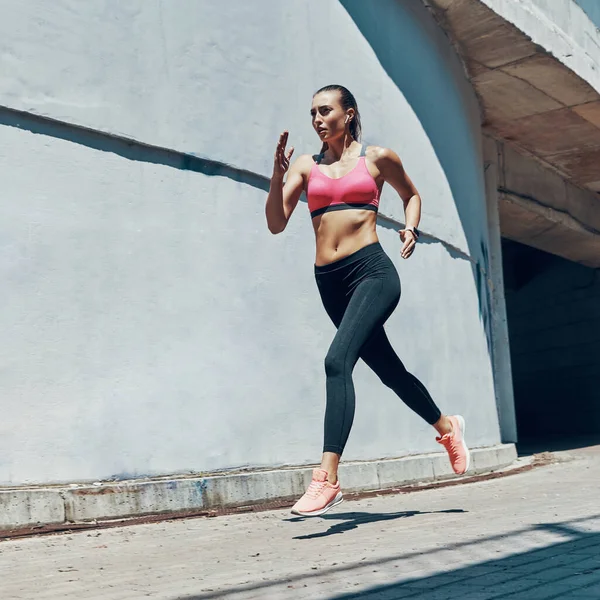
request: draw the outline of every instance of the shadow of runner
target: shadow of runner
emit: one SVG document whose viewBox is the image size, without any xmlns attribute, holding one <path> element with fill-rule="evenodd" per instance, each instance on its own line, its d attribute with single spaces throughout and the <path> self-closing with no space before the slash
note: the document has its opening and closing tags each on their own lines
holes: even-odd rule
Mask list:
<svg viewBox="0 0 600 600">
<path fill-rule="evenodd" d="M 345 593 L 329 596 L 329 600 L 395 600 L 407 598 L 418 600 L 553 600 L 600 600 L 600 514 L 563 522 L 538 524 L 519 530 L 487 536 L 480 539 L 448 544 L 425 552 L 421 551 L 394 554 L 374 560 L 362 560 L 358 562 L 275 578 L 269 580 L 234 586 L 219 590 L 208 590 L 196 595 L 176 596 L 172 600 L 190 600 L 266 598 L 294 599 L 299 598 L 324 597 L 310 587 L 316 579 L 343 577 L 345 573 L 364 584 L 373 568 L 396 567 L 417 559 L 430 567 L 436 555 L 442 570 L 449 551 L 454 555 L 464 553 L 470 558 L 477 547 L 505 554 L 502 558 L 476 562 L 464 567 L 451 568 L 431 576 L 406 578 L 390 584 L 376 586 L 353 593 Z M 545 534 L 558 534 L 569 539 L 549 543 L 534 549 L 519 551 L 526 540 L 536 533 Z M 351 523 L 364 517 L 366 523 L 369 516 L 398 518 L 415 514 L 408 512 L 388 515 L 361 513 L 332 514 L 329 519 L 351 516 Z M 579 528 L 593 528 L 593 531 L 583 531 Z M 507 546 L 513 551 L 507 555 Z"/>
<path fill-rule="evenodd" d="M 340 520 L 343 522 L 331 526 L 328 530 L 306 535 L 297 536 L 291 539 L 302 540 L 320 538 L 342 533 L 355 529 L 360 525 L 378 522 L 382 522 L 419 515 L 449 513 L 467 513 L 462 509 L 450 509 L 439 511 L 404 511 L 393 513 L 348 512 L 344 513 L 327 513 L 319 518 L 327 521 Z M 297 517 L 284 520 L 290 522 L 299 522 L 308 519 L 313 519 L 316 517 Z"/>
</svg>

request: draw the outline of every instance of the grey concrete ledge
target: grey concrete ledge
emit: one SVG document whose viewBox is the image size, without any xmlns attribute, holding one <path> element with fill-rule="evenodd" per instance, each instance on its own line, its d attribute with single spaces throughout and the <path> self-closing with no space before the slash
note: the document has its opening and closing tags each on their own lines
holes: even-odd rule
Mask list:
<svg viewBox="0 0 600 600">
<path fill-rule="evenodd" d="M 0 488 L 0 531 L 34 526 L 84 522 L 171 513 L 253 505 L 271 501 L 293 499 L 301 495 L 310 481 L 312 466 L 220 474 L 198 477 L 179 477 L 87 484 L 44 487 L 40 486 L 4 489 Z M 445 452 L 382 460 L 344 463 L 339 468 L 344 491 L 351 492 L 373 491 L 421 482 L 438 481 L 454 477 Z M 469 476 L 501 469 L 511 464 L 517 457 L 515 444 L 503 444 L 495 446 L 473 449 Z"/>
</svg>

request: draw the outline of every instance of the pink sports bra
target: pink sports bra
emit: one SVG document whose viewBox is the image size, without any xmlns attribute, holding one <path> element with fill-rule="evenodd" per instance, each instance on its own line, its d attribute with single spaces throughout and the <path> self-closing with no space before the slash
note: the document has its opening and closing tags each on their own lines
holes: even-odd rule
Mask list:
<svg viewBox="0 0 600 600">
<path fill-rule="evenodd" d="M 374 179 L 366 167 L 363 146 L 356 166 L 345 175 L 339 178 L 332 178 L 324 174 L 318 167 L 323 155 L 316 155 L 309 176 L 307 187 L 307 193 L 308 207 L 312 218 L 330 211 L 352 209 L 362 209 L 378 211 L 380 191 Z"/>
</svg>

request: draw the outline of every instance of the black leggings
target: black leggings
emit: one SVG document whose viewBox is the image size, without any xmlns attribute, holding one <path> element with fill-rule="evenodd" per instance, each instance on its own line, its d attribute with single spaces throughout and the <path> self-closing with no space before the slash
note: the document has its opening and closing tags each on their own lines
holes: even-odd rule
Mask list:
<svg viewBox="0 0 600 600">
<path fill-rule="evenodd" d="M 338 329 L 325 360 L 327 402 L 325 418 L 324 445 L 323 451 L 342 454 L 350 432 L 355 412 L 355 396 L 352 373 L 359 356 L 377 374 L 383 383 L 394 391 L 408 406 L 431 425 L 441 417 L 440 411 L 423 385 L 417 378 L 408 372 L 390 344 L 383 326 L 399 302 L 400 294 L 400 282 L 398 274 L 392 262 L 377 241 L 344 258 L 323 266 L 315 266 L 316 282 L 326 311 Z"/>
</svg>

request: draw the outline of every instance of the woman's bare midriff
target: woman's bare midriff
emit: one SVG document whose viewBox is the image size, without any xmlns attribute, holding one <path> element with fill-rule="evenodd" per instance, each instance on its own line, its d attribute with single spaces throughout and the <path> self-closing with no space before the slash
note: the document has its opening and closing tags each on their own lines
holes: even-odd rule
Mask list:
<svg viewBox="0 0 600 600">
<path fill-rule="evenodd" d="M 352 209 L 327 212 L 312 219 L 316 240 L 316 252 L 315 265 L 321 266 L 343 258 L 370 244 L 377 242 L 376 225 L 377 214 L 373 211 L 369 210 Z"/>
</svg>

